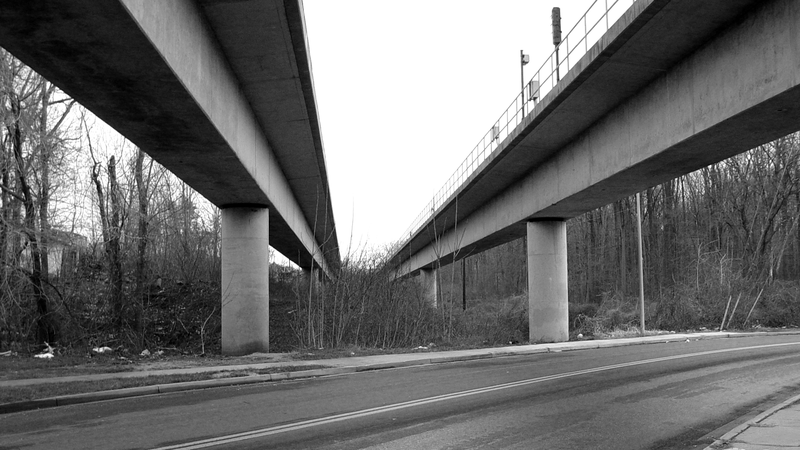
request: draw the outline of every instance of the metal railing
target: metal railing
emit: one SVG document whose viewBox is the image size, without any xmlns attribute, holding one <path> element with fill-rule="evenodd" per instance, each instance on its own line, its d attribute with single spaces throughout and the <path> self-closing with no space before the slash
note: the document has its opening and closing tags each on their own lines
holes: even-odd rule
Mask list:
<svg viewBox="0 0 800 450">
<path fill-rule="evenodd" d="M 559 74 L 567 74 L 588 51 L 606 33 L 613 22 L 638 0 L 595 0 L 587 11 L 563 39 L 559 45 L 515 98 L 511 105 L 506 109 L 426 206 L 404 233 L 402 240 L 404 244 L 423 226 L 433 217 L 435 213 L 486 160 L 524 119 L 532 110 L 531 103 L 535 103 L 553 90 L 559 81 Z M 565 51 L 559 60 L 558 50 Z"/>
</svg>

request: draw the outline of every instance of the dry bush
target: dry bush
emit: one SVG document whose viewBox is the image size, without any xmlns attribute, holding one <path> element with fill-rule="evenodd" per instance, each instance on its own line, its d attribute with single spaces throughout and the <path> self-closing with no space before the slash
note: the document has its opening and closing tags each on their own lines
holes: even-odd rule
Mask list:
<svg viewBox="0 0 800 450">
<path fill-rule="evenodd" d="M 796 282 L 775 282 L 765 289 L 755 308 L 747 326 L 782 327 L 796 327 L 800 326 L 800 283 Z M 755 299 L 753 298 L 748 301 L 746 305 L 749 310 Z"/>
<path fill-rule="evenodd" d="M 620 329 L 628 330 L 632 327 L 637 327 L 640 322 L 639 304 L 638 299 L 631 297 L 625 297 L 618 293 L 604 292 L 601 297 L 601 302 L 597 304 L 590 303 L 569 305 L 569 319 L 570 333 L 574 336 L 580 334 L 586 337 L 595 336 L 603 336 Z"/>
<path fill-rule="evenodd" d="M 652 302 L 655 306 L 653 315 L 647 320 L 654 328 L 666 330 L 682 330 L 696 328 L 703 325 L 710 325 L 709 310 L 707 303 L 699 301 L 698 297 L 692 293 L 680 292 L 676 290 L 671 290 Z M 711 307 L 711 312 L 715 309 Z"/>
<path fill-rule="evenodd" d="M 27 294 L 30 290 L 29 284 L 25 279 L 6 274 L 0 287 L 0 350 L 12 349 L 16 351 L 27 350 L 27 346 L 35 339 L 35 332 L 36 324 L 34 315 L 35 307 Z"/>
<path fill-rule="evenodd" d="M 507 344 L 524 342 L 528 340 L 528 300 L 527 295 L 520 295 L 497 300 L 471 300 L 466 311 L 459 308 L 454 309 L 454 319 L 455 341 L 457 345 L 468 346 Z"/>
<path fill-rule="evenodd" d="M 385 263 L 389 253 L 375 255 L 363 253 L 356 258 L 348 256 L 334 278 L 322 284 L 318 290 L 309 287 L 307 281 L 298 284 L 296 290 L 296 314 L 292 321 L 299 348 L 344 348 L 348 346 L 363 348 L 405 348 L 434 343 L 440 346 L 457 347 L 515 343 L 527 340 L 528 330 L 527 295 L 520 295 L 498 300 L 471 300 L 466 312 L 451 299 L 442 301 L 438 309 L 432 307 L 424 297 L 415 279 L 394 280 Z"/>
<path fill-rule="evenodd" d="M 388 253 L 373 254 L 363 253 L 346 258 L 332 280 L 321 283 L 316 288 L 310 287 L 308 280 L 298 281 L 295 291 L 296 305 L 292 324 L 297 340 L 297 345 L 302 348 L 337 348 L 348 346 L 388 348 L 393 347 L 405 347 L 432 340 L 435 336 L 437 314 L 422 298 L 418 285 L 410 279 L 394 280 L 385 263 Z"/>
</svg>

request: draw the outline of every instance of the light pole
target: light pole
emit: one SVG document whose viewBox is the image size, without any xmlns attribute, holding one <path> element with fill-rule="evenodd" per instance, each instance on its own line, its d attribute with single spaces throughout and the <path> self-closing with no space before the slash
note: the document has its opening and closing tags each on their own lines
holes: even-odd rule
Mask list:
<svg viewBox="0 0 800 450">
<path fill-rule="evenodd" d="M 522 101 L 521 108 L 524 116 L 525 114 L 525 103 L 526 105 L 525 96 L 524 70 L 524 66 L 528 64 L 530 60 L 529 55 L 525 54 L 523 50 L 520 50 L 520 59 L 521 81 L 521 99 Z"/>
<path fill-rule="evenodd" d="M 560 7 L 554 7 L 551 14 L 552 24 L 553 45 L 555 46 L 556 68 L 556 75 L 557 81 L 560 81 L 559 45 L 562 41 L 561 36 L 561 24 Z"/>
<path fill-rule="evenodd" d="M 523 50 L 520 50 L 520 58 L 521 80 L 521 91 L 525 92 L 524 91 L 524 85 L 525 87 L 524 78 L 524 66 L 528 64 L 530 60 L 530 59 L 529 55 L 525 54 L 524 54 Z"/>
</svg>

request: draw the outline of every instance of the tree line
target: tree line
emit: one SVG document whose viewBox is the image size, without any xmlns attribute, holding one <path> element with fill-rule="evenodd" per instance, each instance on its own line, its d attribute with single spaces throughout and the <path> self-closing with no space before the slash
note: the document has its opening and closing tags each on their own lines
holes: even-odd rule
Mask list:
<svg viewBox="0 0 800 450">
<path fill-rule="evenodd" d="M 154 340 L 177 342 L 167 334 L 196 336 L 197 321 L 175 310 L 199 312 L 205 320 L 218 303 L 220 260 L 219 240 L 220 212 L 129 142 L 119 136 L 48 81 L 4 51 L 0 50 L 0 113 L 4 119 L 0 135 L 0 306 L 0 345 L 40 345 L 44 342 L 59 342 L 65 345 L 111 343 L 141 347 Z M 199 282 L 204 286 L 182 294 L 203 305 L 177 304 L 166 300 Z"/>
<path fill-rule="evenodd" d="M 645 190 L 641 194 L 645 294 L 648 322 L 667 328 L 687 328 L 720 324 L 727 306 L 732 310 L 737 300 L 748 308 L 731 323 L 742 325 L 749 309 L 754 308 L 748 325 L 761 324 L 772 326 L 800 325 L 800 144 L 800 135 L 792 134 L 726 160 Z M 625 311 L 625 321 L 633 323 L 639 287 L 636 202 L 633 195 L 567 221 L 570 311 L 592 317 L 598 313 Z M 467 301 L 489 298 L 505 298 L 527 292 L 526 244 L 523 238 L 467 258 L 462 262 L 466 283 L 462 283 L 462 268 L 444 270 L 444 298 L 461 305 L 464 286 Z"/>
</svg>

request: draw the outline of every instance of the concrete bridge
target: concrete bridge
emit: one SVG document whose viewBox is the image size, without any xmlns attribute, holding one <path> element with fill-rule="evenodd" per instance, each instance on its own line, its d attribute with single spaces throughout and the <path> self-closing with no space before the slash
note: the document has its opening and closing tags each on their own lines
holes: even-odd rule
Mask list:
<svg viewBox="0 0 800 450">
<path fill-rule="evenodd" d="M 547 62 L 426 208 L 404 238 L 405 242 L 393 258 L 396 276 L 420 275 L 434 302 L 436 293 L 434 268 L 527 235 L 530 330 L 530 341 L 564 341 L 568 339 L 566 220 L 668 180 L 722 160 L 800 129 L 800 0 L 635 0 L 618 0 L 628 8 L 615 23 L 583 19 L 560 46 L 560 59 Z M 583 38 L 600 29 L 605 33 L 595 41 Z"/>
<path fill-rule="evenodd" d="M 222 209 L 222 350 L 228 355 L 268 350 L 268 294 L 269 244 L 304 269 L 329 273 L 340 262 L 301 0 L 245 0 L 239 1 L 183 0 L 160 1 L 144 0 L 26 0 L 0 2 L 0 45 L 70 95 L 216 205 Z"/>
</svg>

